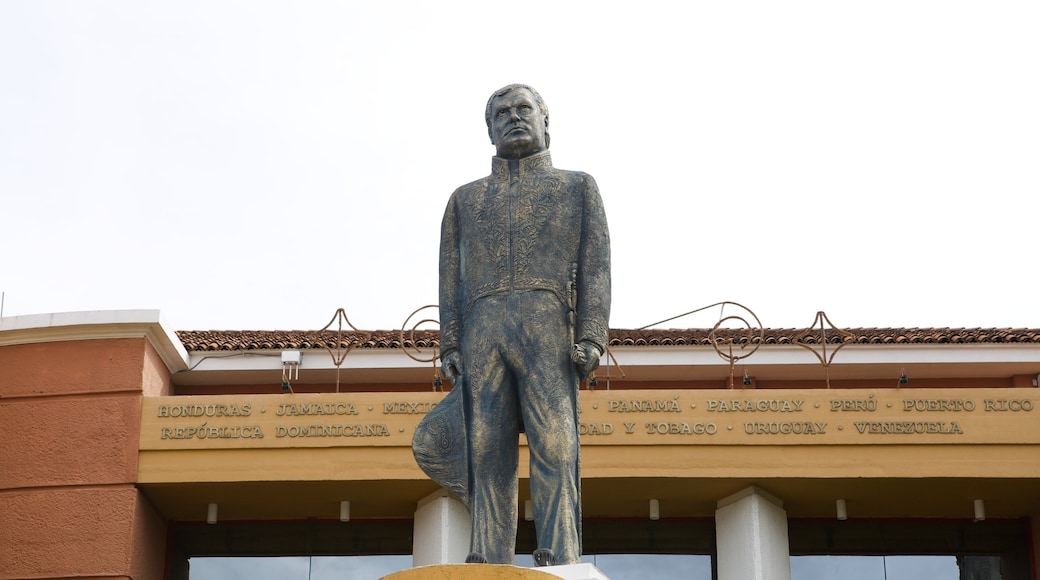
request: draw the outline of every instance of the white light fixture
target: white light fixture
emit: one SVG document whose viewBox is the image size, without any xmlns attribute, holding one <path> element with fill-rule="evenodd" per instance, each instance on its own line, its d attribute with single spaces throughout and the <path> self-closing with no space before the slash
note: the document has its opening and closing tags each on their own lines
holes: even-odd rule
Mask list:
<svg viewBox="0 0 1040 580">
<path fill-rule="evenodd" d="M 525 521 L 533 521 L 534 519 L 533 505 L 532 500 L 525 500 L 524 505 L 524 517 Z"/>
<path fill-rule="evenodd" d="M 340 513 L 339 517 L 341 522 L 349 522 L 350 518 L 350 501 L 345 500 L 340 502 Z"/>
<path fill-rule="evenodd" d="M 290 383 L 291 380 L 298 380 L 299 374 L 299 368 L 301 364 L 301 351 L 282 351 L 281 355 L 282 365 L 282 393 L 294 393 Z"/>
<path fill-rule="evenodd" d="M 974 521 L 984 521 L 986 518 L 985 507 L 984 500 L 980 499 L 976 499 L 973 501 L 974 515 Z"/>
<path fill-rule="evenodd" d="M 837 519 L 842 521 L 846 520 L 848 516 L 847 511 L 846 499 L 836 499 L 836 515 Z"/>
<path fill-rule="evenodd" d="M 207 516 L 206 520 L 207 524 L 216 524 L 218 515 L 218 503 L 208 503 Z"/>
<path fill-rule="evenodd" d="M 655 499 L 649 499 L 649 519 L 655 521 L 660 519 L 660 507 L 659 500 Z"/>
</svg>

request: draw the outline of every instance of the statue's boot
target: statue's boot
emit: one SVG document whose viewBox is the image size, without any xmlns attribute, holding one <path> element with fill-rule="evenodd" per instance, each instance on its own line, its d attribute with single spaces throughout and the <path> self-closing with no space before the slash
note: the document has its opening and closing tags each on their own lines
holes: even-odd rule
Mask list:
<svg viewBox="0 0 1040 580">
<path fill-rule="evenodd" d="M 556 558 L 552 550 L 547 548 L 538 548 L 533 553 L 533 557 L 537 567 L 552 566 L 556 566 Z"/>
</svg>

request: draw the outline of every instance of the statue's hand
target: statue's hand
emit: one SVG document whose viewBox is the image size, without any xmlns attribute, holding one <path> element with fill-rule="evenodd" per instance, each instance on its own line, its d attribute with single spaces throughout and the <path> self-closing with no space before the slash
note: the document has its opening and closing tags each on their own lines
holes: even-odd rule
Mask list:
<svg viewBox="0 0 1040 580">
<path fill-rule="evenodd" d="M 459 385 L 464 373 L 463 363 L 461 355 L 458 351 L 453 351 L 442 357 L 441 362 L 441 372 L 448 381 L 454 386 Z"/>
<path fill-rule="evenodd" d="M 579 380 L 584 380 L 598 368 L 602 354 L 599 346 L 592 342 L 586 340 L 574 345 L 571 354 L 571 358 L 577 368 L 579 375 Z"/>
</svg>

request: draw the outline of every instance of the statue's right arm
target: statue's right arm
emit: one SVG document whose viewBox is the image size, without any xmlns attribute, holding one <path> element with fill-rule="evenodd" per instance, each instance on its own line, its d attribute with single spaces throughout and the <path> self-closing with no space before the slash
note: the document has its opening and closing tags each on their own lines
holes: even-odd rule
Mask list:
<svg viewBox="0 0 1040 580">
<path fill-rule="evenodd" d="M 461 301 L 460 256 L 457 205 L 458 191 L 449 200 L 442 220 L 439 261 L 439 304 L 440 326 L 440 352 L 442 373 L 453 385 L 457 384 L 463 373 L 463 363 L 459 347 L 461 331 Z"/>
</svg>

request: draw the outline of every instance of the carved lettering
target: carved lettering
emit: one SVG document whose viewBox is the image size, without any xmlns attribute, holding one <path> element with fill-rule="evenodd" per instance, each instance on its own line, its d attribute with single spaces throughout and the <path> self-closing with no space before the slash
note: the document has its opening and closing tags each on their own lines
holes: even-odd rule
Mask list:
<svg viewBox="0 0 1040 580">
<path fill-rule="evenodd" d="M 904 411 L 931 412 L 958 412 L 965 411 L 969 412 L 974 411 L 976 406 L 973 400 L 967 399 L 904 399 L 903 403 Z"/>
<path fill-rule="evenodd" d="M 600 435 L 611 435 L 614 431 L 614 426 L 610 423 L 580 423 L 578 426 L 579 435 L 593 435 L 591 436 Z"/>
<path fill-rule="evenodd" d="M 892 421 L 890 422 L 854 422 L 854 425 L 860 434 L 964 434 L 958 422 L 931 422 L 921 421 L 917 422 L 911 421 Z"/>
<path fill-rule="evenodd" d="M 247 417 L 251 415 L 251 407 L 250 403 L 245 403 L 241 405 L 233 404 L 227 405 L 223 404 L 191 405 L 160 405 L 157 412 L 157 416 L 161 418 L 202 417 Z"/>
<path fill-rule="evenodd" d="M 872 398 L 868 399 L 846 399 L 836 400 L 832 399 L 830 403 L 832 413 L 836 411 L 843 412 L 874 412 L 877 408 L 877 401 Z"/>
<path fill-rule="evenodd" d="M 711 398 L 708 402 L 708 412 L 801 412 L 804 401 L 800 400 L 773 399 L 759 400 L 741 400 L 735 399 L 725 400 L 721 399 L 717 400 Z"/>
<path fill-rule="evenodd" d="M 208 426 L 206 422 L 196 427 L 162 427 L 160 439 L 223 439 L 254 438 L 258 439 L 264 437 L 261 427 L 257 425 L 247 426 Z"/>
<path fill-rule="evenodd" d="M 433 402 L 385 402 L 383 406 L 383 414 L 427 414 L 438 404 Z"/>
<path fill-rule="evenodd" d="M 826 433 L 826 422 L 744 422 L 744 428 L 745 432 L 750 435 L 775 435 L 779 434 L 786 435 L 790 434 L 797 435 L 822 435 Z"/>
<path fill-rule="evenodd" d="M 390 437 L 390 432 L 385 424 L 347 424 L 343 425 L 324 425 L 276 426 L 276 437 L 281 438 L 288 437 L 292 438 L 303 437 Z"/>
<path fill-rule="evenodd" d="M 984 402 L 984 411 L 989 412 L 1031 412 L 1034 407 L 1033 401 L 1026 399 L 986 399 Z"/>
<path fill-rule="evenodd" d="M 325 415 L 359 415 L 358 411 L 354 403 L 347 403 L 341 402 L 339 403 L 280 403 L 276 411 L 276 415 L 281 416 L 302 416 Z"/>
<path fill-rule="evenodd" d="M 716 423 L 709 423 L 697 422 L 693 423 L 681 422 L 662 422 L 658 423 L 648 422 L 645 425 L 647 434 L 670 435 L 712 435 L 716 434 L 718 429 Z"/>
<path fill-rule="evenodd" d="M 608 411 L 622 413 L 647 412 L 682 412 L 677 397 L 673 399 L 657 400 L 634 400 L 630 401 L 620 400 L 611 400 L 608 404 Z"/>
</svg>

